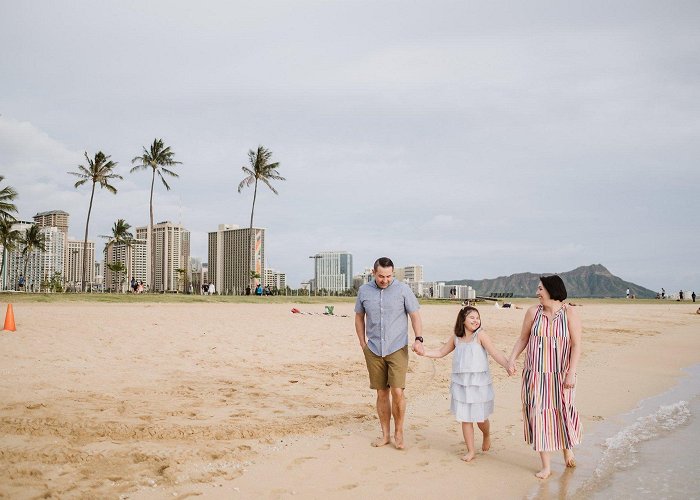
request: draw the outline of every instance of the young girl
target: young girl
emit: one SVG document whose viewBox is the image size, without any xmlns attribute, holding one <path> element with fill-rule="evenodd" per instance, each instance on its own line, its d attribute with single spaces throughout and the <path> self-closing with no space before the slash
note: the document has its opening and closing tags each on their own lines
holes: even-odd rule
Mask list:
<svg viewBox="0 0 700 500">
<path fill-rule="evenodd" d="M 461 458 L 468 463 L 475 457 L 474 434 L 473 424 L 475 421 L 483 434 L 482 451 L 488 451 L 490 447 L 490 426 L 488 417 L 494 410 L 494 395 L 488 361 L 487 352 L 502 366 L 508 371 L 508 361 L 504 354 L 496 349 L 490 339 L 482 329 L 479 311 L 475 307 L 467 306 L 460 310 L 454 328 L 454 335 L 449 338 L 440 349 L 426 350 L 423 355 L 432 358 L 442 358 L 454 350 L 453 364 L 450 391 L 451 395 L 451 411 L 460 422 L 468 453 Z"/>
</svg>

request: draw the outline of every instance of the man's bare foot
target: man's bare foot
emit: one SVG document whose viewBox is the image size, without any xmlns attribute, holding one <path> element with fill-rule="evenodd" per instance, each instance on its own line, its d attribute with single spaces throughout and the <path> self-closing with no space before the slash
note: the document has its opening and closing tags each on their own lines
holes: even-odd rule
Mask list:
<svg viewBox="0 0 700 500">
<path fill-rule="evenodd" d="M 468 453 L 461 457 L 461 461 L 462 460 L 466 462 L 470 462 L 474 459 L 475 455 L 475 453 L 471 451 L 468 452 Z"/>
<path fill-rule="evenodd" d="M 371 444 L 372 447 L 380 447 L 386 445 L 390 443 L 390 439 L 386 436 L 382 436 L 374 440 Z"/>
<path fill-rule="evenodd" d="M 394 442 L 396 449 L 401 450 L 405 448 L 404 442 L 403 433 L 395 433 L 394 438 Z"/>
<path fill-rule="evenodd" d="M 564 449 L 563 451 L 564 455 L 564 459 L 566 466 L 567 467 L 571 468 L 576 467 L 576 462 L 574 454 L 572 450 L 568 449 Z"/>
<path fill-rule="evenodd" d="M 551 473 L 550 469 L 548 468 L 544 468 L 535 474 L 536 477 L 541 479 L 545 479 L 549 477 Z"/>
<path fill-rule="evenodd" d="M 482 447 L 482 451 L 489 451 L 491 444 L 490 438 L 490 434 L 484 434 L 483 438 Z"/>
</svg>

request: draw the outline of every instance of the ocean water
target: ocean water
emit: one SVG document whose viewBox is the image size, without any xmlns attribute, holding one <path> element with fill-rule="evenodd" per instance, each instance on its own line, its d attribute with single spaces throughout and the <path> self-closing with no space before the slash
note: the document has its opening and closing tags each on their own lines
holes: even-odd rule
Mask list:
<svg viewBox="0 0 700 500">
<path fill-rule="evenodd" d="M 561 472 L 561 468 L 546 481 L 542 481 L 528 498 L 626 499 L 700 499 L 700 364 L 682 370 L 685 375 L 675 387 L 666 392 L 642 401 L 634 411 L 596 426 L 593 432 L 585 435 L 583 445 L 576 450 L 578 467 Z"/>
</svg>

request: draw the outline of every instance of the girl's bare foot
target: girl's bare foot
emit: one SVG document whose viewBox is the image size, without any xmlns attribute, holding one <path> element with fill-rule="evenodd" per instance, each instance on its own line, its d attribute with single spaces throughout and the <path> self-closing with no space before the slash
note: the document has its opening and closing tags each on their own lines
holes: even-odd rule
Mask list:
<svg viewBox="0 0 700 500">
<path fill-rule="evenodd" d="M 404 444 L 403 433 L 395 433 L 394 437 L 394 441 L 396 449 L 401 450 L 403 450 L 405 446 Z"/>
<path fill-rule="evenodd" d="M 389 444 L 390 440 L 387 436 L 383 436 L 374 440 L 371 444 L 372 447 L 380 447 Z"/>
<path fill-rule="evenodd" d="M 471 451 L 468 452 L 468 453 L 461 457 L 461 461 L 462 460 L 466 462 L 470 462 L 474 459 L 475 455 L 475 453 Z"/>
<path fill-rule="evenodd" d="M 549 468 L 543 468 L 543 469 L 536 473 L 535 475 L 537 478 L 544 479 L 548 478 L 550 476 L 551 472 Z"/>
<path fill-rule="evenodd" d="M 490 434 L 484 434 L 483 438 L 482 447 L 482 451 L 489 451 L 491 445 L 490 438 Z"/>
<path fill-rule="evenodd" d="M 571 468 L 576 467 L 576 463 L 574 454 L 572 450 L 568 449 L 564 449 L 563 451 L 564 455 L 564 459 L 566 466 Z"/>
</svg>

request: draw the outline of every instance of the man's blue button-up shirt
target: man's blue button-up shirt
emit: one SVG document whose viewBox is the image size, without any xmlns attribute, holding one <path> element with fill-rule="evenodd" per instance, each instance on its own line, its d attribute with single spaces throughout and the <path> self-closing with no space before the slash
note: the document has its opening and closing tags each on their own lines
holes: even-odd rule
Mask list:
<svg viewBox="0 0 700 500">
<path fill-rule="evenodd" d="M 408 345 L 408 314 L 419 310 L 419 302 L 408 285 L 395 279 L 383 290 L 377 286 L 374 280 L 361 286 L 359 290 L 354 312 L 365 314 L 365 331 L 369 348 L 374 354 L 384 357 Z"/>
</svg>

